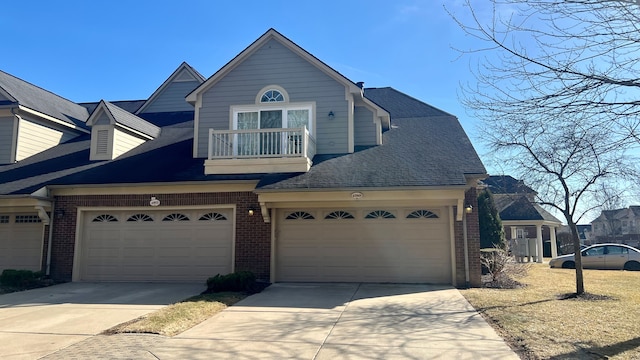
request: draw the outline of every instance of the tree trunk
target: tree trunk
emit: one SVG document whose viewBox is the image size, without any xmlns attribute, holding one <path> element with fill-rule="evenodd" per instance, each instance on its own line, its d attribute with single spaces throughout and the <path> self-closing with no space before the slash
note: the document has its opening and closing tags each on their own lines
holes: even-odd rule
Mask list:
<svg viewBox="0 0 640 360">
<path fill-rule="evenodd" d="M 569 220 L 569 224 L 571 231 L 572 239 L 574 250 L 574 254 L 576 277 L 576 294 L 580 295 L 584 293 L 584 286 L 583 277 L 582 260 L 580 242 L 579 236 L 577 230 L 576 224 Z"/>
</svg>

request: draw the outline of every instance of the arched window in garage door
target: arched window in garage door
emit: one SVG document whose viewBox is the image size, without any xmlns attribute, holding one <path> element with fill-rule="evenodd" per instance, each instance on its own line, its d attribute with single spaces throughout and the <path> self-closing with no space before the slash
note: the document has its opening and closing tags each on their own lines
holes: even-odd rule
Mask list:
<svg viewBox="0 0 640 360">
<path fill-rule="evenodd" d="M 170 214 L 164 217 L 162 221 L 188 221 L 190 220 L 186 215 L 178 213 L 172 213 L 174 214 Z"/>
<path fill-rule="evenodd" d="M 91 221 L 94 222 L 117 222 L 118 220 L 117 218 L 112 215 L 108 214 L 102 214 L 97 216 Z"/>
<path fill-rule="evenodd" d="M 330 213 L 325 216 L 325 219 L 355 219 L 355 217 L 350 213 L 345 211 L 339 210 L 338 211 L 334 211 Z"/>
<path fill-rule="evenodd" d="M 215 212 L 211 212 L 203 215 L 198 219 L 201 221 L 208 221 L 206 220 L 213 221 L 224 221 L 228 219 L 222 214 Z"/>
<path fill-rule="evenodd" d="M 139 213 L 141 214 L 135 214 L 128 218 L 127 221 L 128 222 L 145 222 L 154 221 L 152 217 L 146 214 L 143 214 Z"/>
<path fill-rule="evenodd" d="M 369 213 L 365 216 L 365 219 L 376 219 L 380 218 L 387 219 L 392 219 L 396 218 L 396 216 L 390 212 L 385 210 L 376 210 Z"/>
<path fill-rule="evenodd" d="M 310 220 L 315 219 L 314 216 L 307 212 L 303 211 L 296 211 L 291 213 L 284 219 L 289 220 L 297 220 L 295 219 Z"/>
<path fill-rule="evenodd" d="M 429 218 L 438 218 L 438 216 L 434 213 L 428 210 L 416 210 L 408 214 L 406 218 L 410 219 Z"/>
</svg>

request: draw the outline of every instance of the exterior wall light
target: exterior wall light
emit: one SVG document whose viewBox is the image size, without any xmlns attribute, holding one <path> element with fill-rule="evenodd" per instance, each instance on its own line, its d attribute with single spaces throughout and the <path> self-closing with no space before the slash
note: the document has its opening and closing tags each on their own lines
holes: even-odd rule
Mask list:
<svg viewBox="0 0 640 360">
<path fill-rule="evenodd" d="M 253 208 L 249 208 L 248 210 L 248 214 L 249 216 L 253 216 L 255 211 Z"/>
<path fill-rule="evenodd" d="M 328 114 L 328 116 L 329 120 L 333 120 L 335 117 L 335 115 L 333 111 L 330 111 Z"/>
<path fill-rule="evenodd" d="M 471 204 L 467 204 L 464 209 L 466 214 L 468 214 L 472 213 L 473 209 L 472 205 Z"/>
</svg>

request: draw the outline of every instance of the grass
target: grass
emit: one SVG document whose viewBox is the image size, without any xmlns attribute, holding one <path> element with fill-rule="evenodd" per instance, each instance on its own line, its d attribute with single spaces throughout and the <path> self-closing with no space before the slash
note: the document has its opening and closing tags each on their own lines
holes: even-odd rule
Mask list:
<svg viewBox="0 0 640 360">
<path fill-rule="evenodd" d="M 584 283 L 587 297 L 570 297 L 575 291 L 575 270 L 561 269 L 550 269 L 546 264 L 534 264 L 526 276 L 518 280 L 527 286 L 517 289 L 493 289 L 483 288 L 463 290 L 462 294 L 496 329 L 515 350 L 525 359 L 640 359 L 640 272 L 593 270 L 584 270 Z"/>
<path fill-rule="evenodd" d="M 103 332 L 103 334 L 132 333 L 146 333 L 157 334 L 167 336 L 174 336 L 198 324 L 246 297 L 246 293 L 234 292 L 220 292 L 218 293 L 204 294 L 192 297 L 183 301 L 170 305 L 152 313 L 136 319 L 116 326 Z"/>
</svg>

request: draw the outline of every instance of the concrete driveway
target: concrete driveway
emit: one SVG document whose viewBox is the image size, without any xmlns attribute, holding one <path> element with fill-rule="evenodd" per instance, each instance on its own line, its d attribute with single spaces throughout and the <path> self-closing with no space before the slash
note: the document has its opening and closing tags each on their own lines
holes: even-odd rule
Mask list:
<svg viewBox="0 0 640 360">
<path fill-rule="evenodd" d="M 519 359 L 496 333 L 455 289 L 448 287 L 417 285 L 367 284 L 274 284 L 261 293 L 248 298 L 197 326 L 175 337 L 155 344 L 145 352 L 159 359 L 316 359 L 479 359 Z"/>
<path fill-rule="evenodd" d="M 0 295 L 0 358 L 5 359 L 36 359 L 88 338 L 118 324 L 131 320 L 169 304 L 199 293 L 205 289 L 202 284 L 112 283 L 85 283 L 79 282 L 64 284 L 22 292 Z"/>
</svg>

